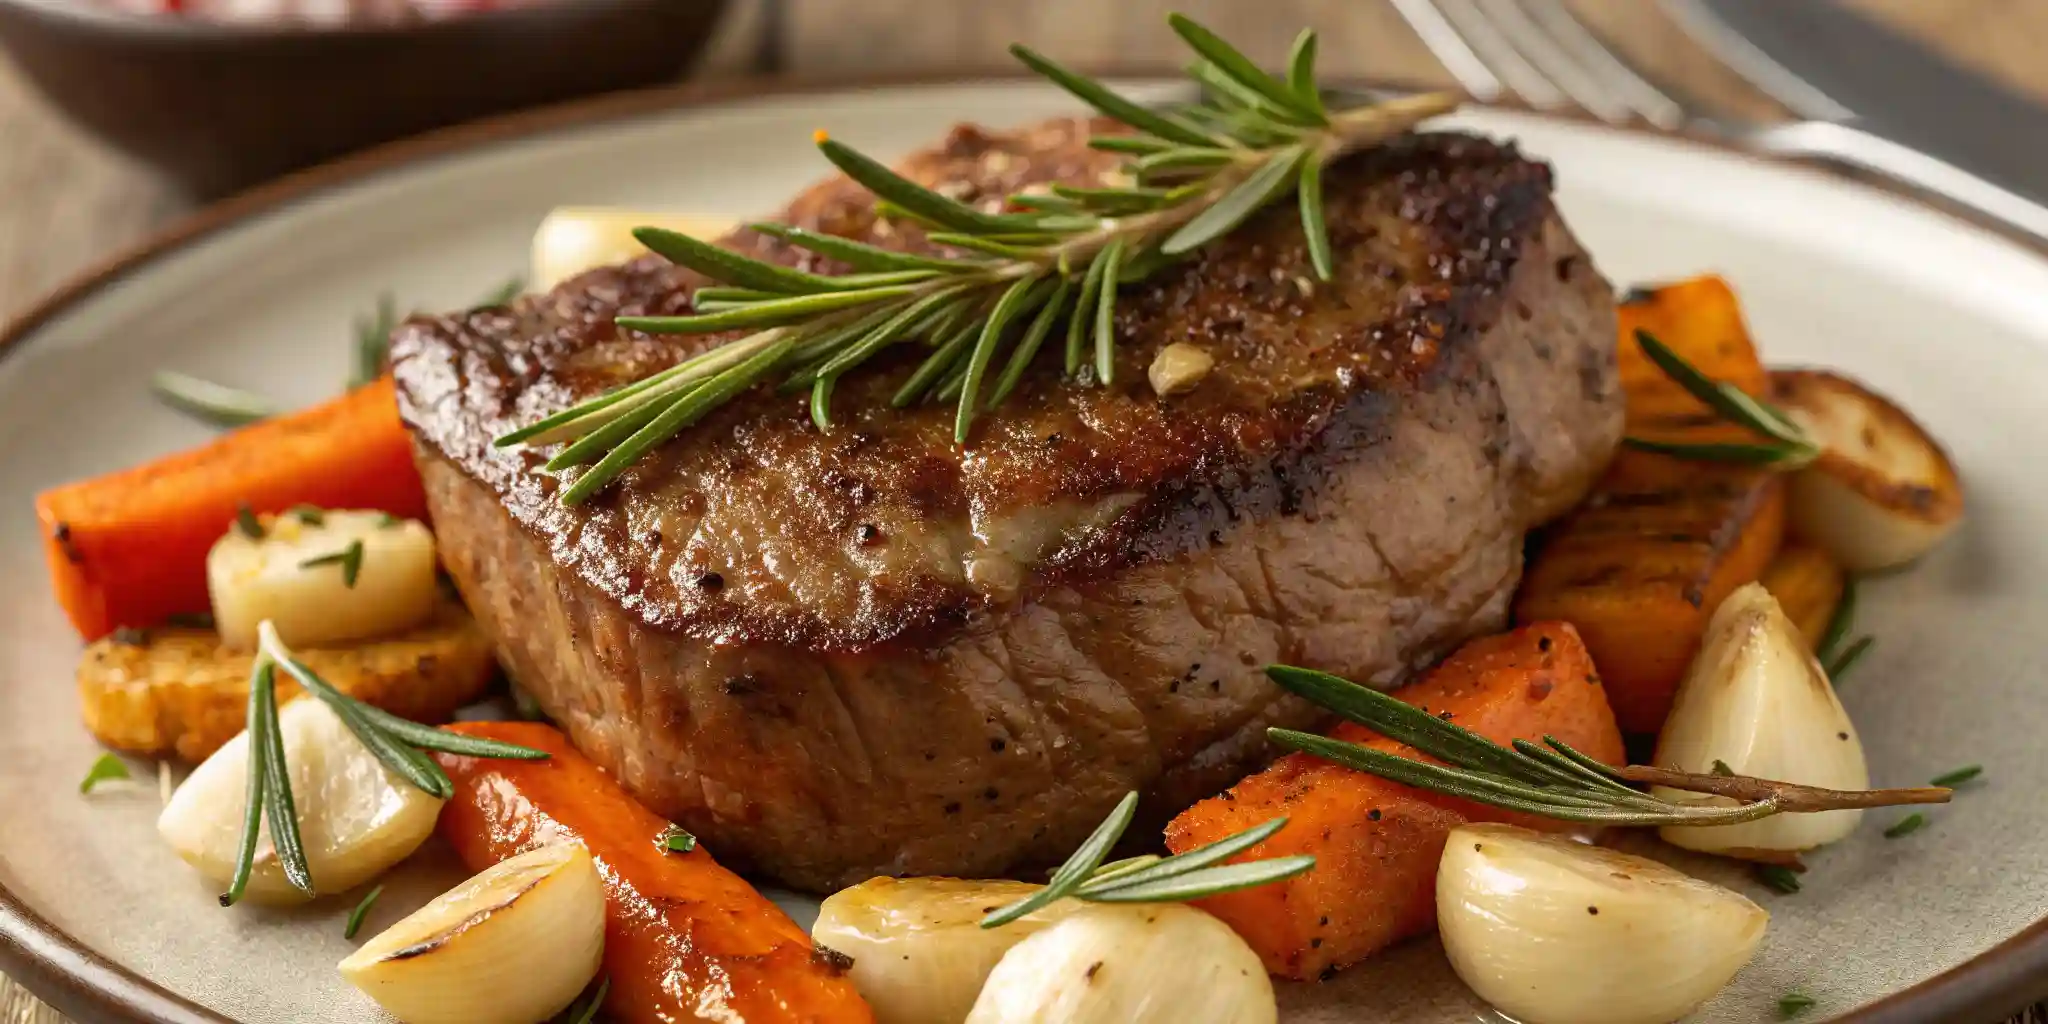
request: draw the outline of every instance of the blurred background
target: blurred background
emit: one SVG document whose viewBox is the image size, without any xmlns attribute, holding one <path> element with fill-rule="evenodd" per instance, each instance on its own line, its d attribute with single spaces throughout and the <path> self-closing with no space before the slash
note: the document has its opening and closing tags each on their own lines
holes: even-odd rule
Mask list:
<svg viewBox="0 0 2048 1024">
<path fill-rule="evenodd" d="M 1318 27 L 1329 74 L 1416 84 L 1455 84 L 1395 0 L 357 0 L 0 0 L 0 307 L 0 319 L 14 314 L 78 271 L 210 198 L 303 163 L 448 121 L 611 89 L 659 82 L 782 74 L 824 79 L 1008 71 L 1007 43 L 1019 39 L 1084 68 L 1166 67 L 1178 50 L 1161 23 L 1166 9 L 1184 9 L 1257 54 L 1280 55 L 1299 26 Z M 1840 0 L 1845 6 L 2016 93 L 2048 97 L 2048 3 L 2041 0 Z M 1787 108 L 1733 72 L 1656 0 L 1565 0 L 1616 51 L 1714 116 L 1760 121 L 1787 118 Z M 317 23 L 280 30 L 273 12 L 282 5 Z M 1517 4 L 1462 0 L 1440 7 L 1501 11 Z M 351 8 L 376 24 L 335 30 Z"/>
</svg>

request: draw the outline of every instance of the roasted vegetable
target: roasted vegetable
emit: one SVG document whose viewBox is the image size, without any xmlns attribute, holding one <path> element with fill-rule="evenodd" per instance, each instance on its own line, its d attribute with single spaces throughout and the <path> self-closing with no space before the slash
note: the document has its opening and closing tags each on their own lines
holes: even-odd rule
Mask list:
<svg viewBox="0 0 2048 1024">
<path fill-rule="evenodd" d="M 243 729 L 254 652 L 227 648 L 211 629 L 166 628 L 146 631 L 125 630 L 89 646 L 81 658 L 77 679 L 86 725 L 103 744 L 132 754 L 202 761 Z M 297 652 L 321 677 L 352 696 L 409 719 L 434 724 L 447 721 L 457 709 L 479 698 L 498 670 L 488 641 L 460 602 L 444 599 L 432 620 L 404 634 L 372 642 Z M 301 692 L 285 673 L 279 675 L 279 700 L 293 699 Z"/>
<path fill-rule="evenodd" d="M 1964 517 L 1964 496 L 1957 470 L 1939 443 L 1905 411 L 1856 381 L 1823 370 L 1791 370 L 1772 373 L 1770 398 L 1825 448 L 1823 456 L 1792 478 L 1790 522 L 1796 535 L 1826 549 L 1851 572 L 1869 572 L 1900 567 L 1924 555 L 1952 532 Z"/>
<path fill-rule="evenodd" d="M 603 975 L 610 981 L 605 1018 L 620 1024 L 653 1024 L 703 1018 L 700 1009 L 713 1006 L 722 1017 L 751 1024 L 869 1022 L 874 1018 L 846 972 L 844 958 L 814 947 L 810 939 L 786 914 L 698 847 L 682 853 L 658 841 L 672 826 L 637 803 L 554 728 L 536 723 L 459 723 L 454 730 L 547 751 L 548 761 L 483 760 L 437 753 L 457 789 L 441 818 L 441 832 L 473 871 L 544 845 L 580 840 L 602 864 L 608 907 Z"/>
<path fill-rule="evenodd" d="M 529 1024 L 550 1019 L 575 1001 L 601 967 L 607 907 L 601 875 L 590 853 L 576 842 L 541 847 L 487 868 L 371 939 L 338 966 L 344 978 L 405 1024 Z"/>
<path fill-rule="evenodd" d="M 1764 571 L 1760 581 L 1780 605 L 1786 615 L 1799 629 L 1809 648 L 1815 648 L 1824 638 L 1843 597 L 1846 576 L 1841 566 L 1821 548 L 1798 543 L 1788 543 Z"/>
<path fill-rule="evenodd" d="M 992 972 L 965 1020 L 969 1024 L 1269 1024 L 1278 1020 L 1273 984 L 1244 940 L 1216 918 L 1184 905 L 1089 905 L 1028 937 L 1007 952 Z"/>
<path fill-rule="evenodd" d="M 254 649 L 258 623 L 270 620 L 284 642 L 295 647 L 328 645 L 373 639 L 407 630 L 432 616 L 439 599 L 435 539 L 422 523 L 377 512 L 307 508 L 272 516 L 259 516 L 229 528 L 209 554 L 207 570 L 216 627 L 227 644 L 242 649 Z"/>
<path fill-rule="evenodd" d="M 1521 816 L 1403 786 L 1303 754 L 1294 754 L 1176 817 L 1167 830 L 1167 846 L 1178 853 L 1284 815 L 1290 823 L 1273 838 L 1247 852 L 1244 859 L 1313 853 L 1318 863 L 1310 872 L 1287 881 L 1201 900 L 1198 905 L 1233 925 L 1274 974 L 1303 980 L 1351 964 L 1405 937 L 1427 931 L 1435 923 L 1435 873 L 1448 831 L 1469 820 L 1514 820 L 1536 828 L 1561 828 L 1558 822 Z M 1553 736 L 1604 762 L 1621 763 L 1623 748 L 1597 672 L 1576 631 L 1564 623 L 1543 623 L 1471 642 L 1396 696 L 1496 741 Z M 1337 738 L 1408 756 L 1421 754 L 1348 722 L 1331 732 Z"/>
<path fill-rule="evenodd" d="M 655 226 L 704 239 L 715 239 L 729 233 L 736 225 L 729 218 L 600 207 L 561 207 L 548 212 L 533 237 L 530 280 L 534 289 L 545 292 L 568 278 L 598 267 L 621 263 L 650 252 L 632 234 L 636 227 Z"/>
<path fill-rule="evenodd" d="M 1769 914 L 1745 897 L 1648 859 L 1505 825 L 1483 824 L 1458 828 L 1446 844 L 1437 886 L 1440 931 L 1446 955 L 1459 976 L 1480 996 L 1521 1024 L 1665 1024 L 1683 1017 L 1718 992 L 1753 955 L 1765 933 Z"/>
<path fill-rule="evenodd" d="M 145 628 L 161 625 L 176 615 L 208 612 L 210 606 L 206 565 L 208 552 L 237 518 L 238 509 L 275 513 L 298 505 L 378 509 L 401 517 L 425 518 L 424 492 L 412 459 L 411 439 L 398 419 L 392 382 L 385 378 L 316 407 L 246 427 L 199 447 L 133 468 L 39 493 L 36 507 L 55 594 L 82 638 L 94 641 L 120 627 Z"/>
<path fill-rule="evenodd" d="M 1622 450 L 1582 505 L 1544 531 L 1514 604 L 1516 621 L 1565 620 L 1579 628 L 1609 690 L 1609 699 L 1624 731 L 1655 733 L 1715 608 L 1736 586 L 1755 581 L 1778 552 L 1785 529 L 1785 481 L 1766 468 L 1686 461 L 1646 451 Z M 1636 328 L 1649 330 L 1686 361 L 1717 378 L 1760 391 L 1767 380 L 1728 288 L 1716 277 L 1656 288 L 1644 300 L 1622 306 L 1622 376 L 1629 403 L 1629 436 L 1679 443 L 1755 441 L 1744 429 L 1721 421 L 1646 359 L 1632 340 Z"/>
</svg>

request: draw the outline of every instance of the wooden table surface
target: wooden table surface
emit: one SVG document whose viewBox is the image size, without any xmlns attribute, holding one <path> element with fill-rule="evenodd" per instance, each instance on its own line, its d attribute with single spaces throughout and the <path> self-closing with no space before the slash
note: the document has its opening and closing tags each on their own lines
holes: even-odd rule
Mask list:
<svg viewBox="0 0 2048 1024">
<path fill-rule="evenodd" d="M 931 0 L 786 0 L 781 52 L 787 68 L 811 74 L 922 70 L 971 71 L 1009 66 L 1004 46 L 1019 39 L 1082 67 L 1178 60 L 1175 44 L 1161 23 L 1166 9 L 1185 10 L 1257 54 L 1278 56 L 1299 26 L 1312 24 L 1322 31 L 1324 64 L 1330 71 L 1425 82 L 1450 82 L 1385 0 L 978 0 L 972 3 L 938 3 Z M 151 173 L 112 153 L 56 118 L 0 56 L 0 231 L 0 319 L 13 315 L 83 268 L 110 256 L 191 207 Z M 2041 0 L 1851 0 L 1970 66 L 2048 102 L 2048 3 Z M 1572 0 L 1574 7 L 1615 43 L 1671 81 L 1734 112 L 1770 115 L 1772 107 L 1686 40 L 1649 0 Z M 760 0 L 747 0 L 723 28 L 701 74 L 730 75 L 748 70 L 760 38 Z M 0 1024 L 62 1024 L 64 1019 L 0 977 Z M 2014 1021 L 2048 1024 L 2048 1005 Z"/>
</svg>

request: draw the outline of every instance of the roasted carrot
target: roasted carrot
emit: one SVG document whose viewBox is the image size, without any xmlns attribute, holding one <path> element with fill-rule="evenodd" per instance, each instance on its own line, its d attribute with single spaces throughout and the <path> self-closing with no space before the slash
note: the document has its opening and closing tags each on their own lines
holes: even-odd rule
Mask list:
<svg viewBox="0 0 2048 1024">
<path fill-rule="evenodd" d="M 1799 628 L 1809 646 L 1818 645 L 1823 639 L 1842 599 L 1846 578 L 1842 566 L 1820 548 L 1797 543 L 1786 545 L 1763 573 L 1760 581 L 1779 603 L 1786 614 Z"/>
<path fill-rule="evenodd" d="M 1233 926 L 1276 975 L 1304 980 L 1350 964 L 1404 938 L 1433 928 L 1435 875 L 1448 831 L 1472 819 L 1509 821 L 1537 828 L 1558 828 L 1561 824 L 1408 787 L 1303 754 L 1292 754 L 1220 795 L 1196 804 L 1169 823 L 1166 845 L 1178 853 L 1284 815 L 1290 823 L 1245 857 L 1314 854 L 1318 864 L 1307 873 L 1287 881 L 1205 899 L 1198 904 Z M 1469 643 L 1397 696 L 1498 742 L 1553 736 L 1604 762 L 1619 763 L 1623 745 L 1592 661 L 1574 628 L 1565 623 L 1541 623 Z M 1411 757 L 1423 757 L 1417 751 L 1348 722 L 1331 731 L 1334 737 Z"/>
<path fill-rule="evenodd" d="M 1736 587 L 1756 580 L 1778 551 L 1785 530 L 1786 490 L 1781 476 L 1767 469 L 1689 461 L 1625 448 L 1581 506 L 1545 530 L 1527 568 L 1515 606 L 1516 621 L 1568 620 L 1578 628 L 1599 667 L 1620 726 L 1631 733 L 1656 733 L 1714 609 Z M 1674 442 L 1755 441 L 1743 428 L 1721 421 L 1642 355 L 1633 331 L 1645 328 L 1707 375 L 1758 393 L 1769 383 L 1731 291 L 1720 278 L 1706 277 L 1659 287 L 1621 306 L 1620 373 L 1628 402 L 1628 435 Z"/>
<path fill-rule="evenodd" d="M 870 1022 L 873 1014 L 845 973 L 844 959 L 814 947 L 809 938 L 785 913 L 701 849 L 672 853 L 657 842 L 670 824 L 640 805 L 552 727 L 535 723 L 478 723 L 454 725 L 456 730 L 546 750 L 550 760 L 526 762 L 437 755 L 457 789 L 441 815 L 439 829 L 473 871 L 549 842 L 580 839 L 597 858 L 609 901 L 604 970 L 610 982 L 606 1018 L 621 1024 L 658 1024 L 686 1020 L 769 1022 Z"/>
<path fill-rule="evenodd" d="M 55 595 L 79 633 L 90 642 L 120 627 L 155 627 L 174 615 L 209 610 L 205 557 L 244 505 L 257 512 L 278 512 L 295 505 L 379 509 L 410 518 L 425 516 L 424 491 L 413 463 L 409 436 L 398 419 L 392 382 L 387 377 L 318 406 L 232 432 L 205 445 L 126 470 L 54 488 L 37 495 L 36 506 Z"/>
</svg>

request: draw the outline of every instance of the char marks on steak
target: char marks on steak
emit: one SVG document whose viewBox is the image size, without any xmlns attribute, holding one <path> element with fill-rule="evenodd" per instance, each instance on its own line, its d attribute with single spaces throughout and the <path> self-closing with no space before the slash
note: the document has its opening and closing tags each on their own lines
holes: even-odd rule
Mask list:
<svg viewBox="0 0 2048 1024">
<path fill-rule="evenodd" d="M 540 452 L 490 447 L 492 436 L 664 367 L 721 340 L 618 332 L 615 314 L 686 312 L 696 277 L 653 258 L 590 273 L 512 307 L 410 321 L 393 340 L 402 413 L 414 432 L 446 564 L 515 677 L 597 762 L 725 858 L 801 888 L 824 890 L 880 874 L 989 875 L 1063 857 L 1130 788 L 1167 813 L 1223 787 L 1268 757 L 1264 728 L 1313 724 L 1317 714 L 1264 679 L 1263 664 L 1297 662 L 1386 687 L 1504 617 L 1527 530 L 1575 503 L 1611 455 L 1621 427 L 1612 293 L 1554 212 L 1549 170 L 1490 140 L 1424 133 L 1342 161 L 1324 176 L 1336 282 L 1315 284 L 1292 203 L 1278 204 L 1181 266 L 1125 290 L 1113 387 L 1074 387 L 1047 356 L 1006 404 L 977 423 L 971 449 L 953 445 L 951 406 L 889 411 L 886 400 L 922 353 L 902 350 L 839 382 L 832 432 L 815 430 L 798 399 L 763 389 L 730 404 L 641 462 L 584 507 L 561 508 Z M 1005 134 L 965 128 L 901 166 L 908 177 L 974 204 L 1043 182 L 1100 184 L 1115 158 L 1085 148 L 1086 121 L 1060 120 Z M 892 246 L 923 248 L 915 229 L 875 221 L 868 196 L 843 178 L 813 187 L 783 215 L 787 222 Z M 1150 392 L 1144 369 L 1173 341 L 1204 347 L 1216 367 L 1193 392 L 1165 401 Z M 764 236 L 742 232 L 731 244 L 791 266 L 836 269 Z"/>
</svg>

